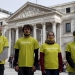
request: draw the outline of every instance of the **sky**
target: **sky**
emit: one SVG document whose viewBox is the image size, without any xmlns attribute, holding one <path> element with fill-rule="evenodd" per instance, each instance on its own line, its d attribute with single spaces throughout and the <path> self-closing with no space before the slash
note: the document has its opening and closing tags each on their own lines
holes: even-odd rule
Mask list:
<svg viewBox="0 0 75 75">
<path fill-rule="evenodd" d="M 10 12 L 14 13 L 16 11 L 27 2 L 37 3 L 37 4 L 49 7 L 50 6 L 61 4 L 74 1 L 75 0 L 0 0 L 0 8 L 1 8 Z"/>
</svg>

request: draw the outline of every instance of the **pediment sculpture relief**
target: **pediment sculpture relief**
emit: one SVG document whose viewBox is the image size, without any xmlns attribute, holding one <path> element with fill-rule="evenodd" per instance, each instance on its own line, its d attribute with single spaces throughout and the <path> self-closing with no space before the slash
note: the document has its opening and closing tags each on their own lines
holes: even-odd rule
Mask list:
<svg viewBox="0 0 75 75">
<path fill-rule="evenodd" d="M 20 13 L 17 17 L 13 18 L 15 19 L 23 18 L 35 15 L 40 13 L 47 12 L 45 10 L 37 8 L 31 7 L 26 8 L 21 14 Z"/>
</svg>

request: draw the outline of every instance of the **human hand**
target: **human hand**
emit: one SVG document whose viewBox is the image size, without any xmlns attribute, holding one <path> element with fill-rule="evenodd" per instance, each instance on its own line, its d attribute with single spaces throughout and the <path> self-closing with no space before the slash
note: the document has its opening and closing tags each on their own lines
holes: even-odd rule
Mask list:
<svg viewBox="0 0 75 75">
<path fill-rule="evenodd" d="M 19 67 L 17 66 L 14 67 L 14 68 L 17 73 L 19 71 Z"/>
<path fill-rule="evenodd" d="M 46 71 L 42 71 L 42 75 L 46 75 Z"/>
<path fill-rule="evenodd" d="M 62 71 L 59 71 L 60 74 Z"/>
<path fill-rule="evenodd" d="M 32 68 L 32 72 L 35 72 L 36 70 L 36 66 L 33 66 Z"/>
<path fill-rule="evenodd" d="M 46 71 L 42 71 L 42 73 L 46 73 Z"/>
</svg>

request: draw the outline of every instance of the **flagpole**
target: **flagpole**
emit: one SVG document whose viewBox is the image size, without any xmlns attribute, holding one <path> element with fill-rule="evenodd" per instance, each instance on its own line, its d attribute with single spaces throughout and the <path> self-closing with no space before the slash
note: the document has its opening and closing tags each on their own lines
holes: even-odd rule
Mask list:
<svg viewBox="0 0 75 75">
<path fill-rule="evenodd" d="M 37 0 L 36 0 L 36 4 L 37 4 Z"/>
</svg>

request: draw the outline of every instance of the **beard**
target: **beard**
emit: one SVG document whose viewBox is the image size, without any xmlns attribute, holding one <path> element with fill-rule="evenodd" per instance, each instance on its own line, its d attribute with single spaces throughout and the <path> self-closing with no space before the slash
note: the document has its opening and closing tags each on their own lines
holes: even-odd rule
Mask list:
<svg viewBox="0 0 75 75">
<path fill-rule="evenodd" d="M 26 35 L 26 37 L 31 35 L 29 34 L 24 34 L 25 37 Z"/>
</svg>

